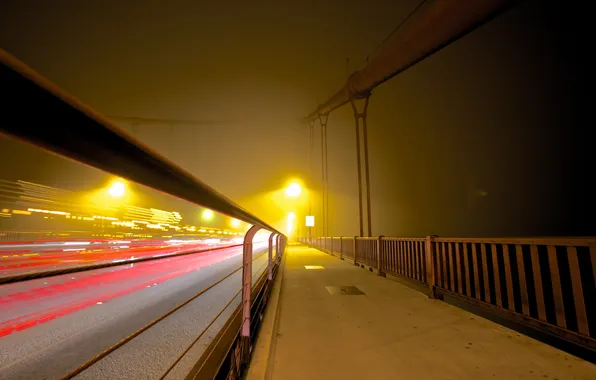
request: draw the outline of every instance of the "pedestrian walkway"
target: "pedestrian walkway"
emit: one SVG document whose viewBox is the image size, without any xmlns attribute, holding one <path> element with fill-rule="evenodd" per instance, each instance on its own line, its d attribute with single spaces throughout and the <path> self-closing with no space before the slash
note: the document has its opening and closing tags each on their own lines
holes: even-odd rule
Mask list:
<svg viewBox="0 0 596 380">
<path fill-rule="evenodd" d="M 300 380 L 335 379 L 475 379 L 596 379 L 596 365 L 590 363 L 516 332 L 441 301 L 429 299 L 426 295 L 390 279 L 383 278 L 317 250 L 303 246 L 289 246 L 255 348 L 247 379 Z"/>
</svg>

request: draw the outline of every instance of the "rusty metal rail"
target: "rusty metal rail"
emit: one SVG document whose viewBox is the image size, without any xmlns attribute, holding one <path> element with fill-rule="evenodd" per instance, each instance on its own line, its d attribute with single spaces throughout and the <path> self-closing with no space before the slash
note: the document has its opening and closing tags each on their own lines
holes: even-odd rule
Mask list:
<svg viewBox="0 0 596 380">
<path fill-rule="evenodd" d="M 443 238 L 432 236 L 416 238 L 379 237 L 321 237 L 312 239 L 314 247 L 342 258 L 349 257 L 355 265 L 365 267 L 382 276 L 391 275 L 405 278 L 425 287 L 430 297 L 440 299 L 447 295 L 485 309 L 496 314 L 596 351 L 596 237 L 578 238 L 573 237 L 533 238 Z"/>
</svg>

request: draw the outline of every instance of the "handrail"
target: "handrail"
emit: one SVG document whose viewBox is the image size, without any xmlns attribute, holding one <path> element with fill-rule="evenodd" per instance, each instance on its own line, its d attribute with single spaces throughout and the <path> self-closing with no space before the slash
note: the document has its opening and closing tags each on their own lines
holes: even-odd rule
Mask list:
<svg viewBox="0 0 596 380">
<path fill-rule="evenodd" d="M 0 132 L 41 147 L 52 152 L 177 197 L 220 213 L 273 232 L 281 233 L 264 221 L 260 219 L 156 152 L 135 139 L 106 118 L 47 79 L 4 50 L 0 49 L 0 92 L 3 121 L 0 125 Z M 46 105 L 43 112 L 39 112 L 36 107 L 41 104 Z"/>
<path fill-rule="evenodd" d="M 467 237 L 436 237 L 432 240 L 436 242 L 455 243 L 464 243 L 507 244 L 549 245 L 568 246 L 596 247 L 596 237 L 578 237 L 573 236 L 569 237 L 484 237 L 477 237 L 473 238 Z M 410 241 L 425 241 L 426 237 L 397 237 L 385 236 L 383 240 Z M 321 239 L 353 239 L 355 236 L 336 236 L 334 237 L 317 237 Z M 378 237 L 357 237 L 359 241 L 376 240 Z"/>
</svg>

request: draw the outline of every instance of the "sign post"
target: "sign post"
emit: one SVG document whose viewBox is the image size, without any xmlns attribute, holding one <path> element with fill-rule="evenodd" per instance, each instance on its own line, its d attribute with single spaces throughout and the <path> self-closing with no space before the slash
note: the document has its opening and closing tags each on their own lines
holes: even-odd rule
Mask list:
<svg viewBox="0 0 596 380">
<path fill-rule="evenodd" d="M 315 220 L 314 216 L 306 216 L 305 224 L 308 229 L 308 239 L 309 245 L 312 245 L 312 228 L 313 228 L 315 224 Z"/>
</svg>

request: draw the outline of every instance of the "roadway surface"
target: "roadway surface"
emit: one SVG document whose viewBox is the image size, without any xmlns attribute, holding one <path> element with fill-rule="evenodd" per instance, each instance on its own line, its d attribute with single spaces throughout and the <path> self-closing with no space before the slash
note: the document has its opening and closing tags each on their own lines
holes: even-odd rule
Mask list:
<svg viewBox="0 0 596 380">
<path fill-rule="evenodd" d="M 20 244 L 16 243 L 8 244 L 4 243 L 0 244 L 0 277 L 15 275 L 32 272 L 36 272 L 95 264 L 105 263 L 138 258 L 157 257 L 170 254 L 203 250 L 234 244 L 232 242 L 222 243 L 215 239 L 211 242 L 170 240 L 172 241 L 131 241 L 121 240 L 99 241 L 76 241 Z"/>
<path fill-rule="evenodd" d="M 131 340 L 77 375 L 75 379 L 160 379 L 172 367 L 166 378 L 173 379 L 182 377 L 189 371 L 210 341 L 240 302 L 242 246 L 236 246 L 172 257 L 8 284 L 0 285 L 0 338 L 0 379 L 60 379 L 105 350 L 227 276 L 231 275 L 174 313 Z M 60 266 L 55 260 L 79 260 L 73 264 L 65 261 L 64 265 L 80 265 L 80 260 L 111 261 L 129 257 L 130 251 L 96 253 L 92 258 L 81 252 L 69 253 L 58 258 L 49 258 L 44 255 L 22 258 L 20 265 L 49 261 L 35 269 Z M 254 243 L 253 281 L 266 269 L 266 242 Z M 153 248 L 137 252 L 139 257 L 143 255 L 160 255 L 172 253 L 165 248 Z M 203 331 L 203 336 L 174 367 L 175 362 Z M 23 268 L 13 267 L 5 270 L 10 274 Z M 221 311 L 222 313 L 213 324 L 208 326 Z M 16 258 L 11 257 L 12 265 L 16 265 Z M 179 251 L 181 247 L 168 247 Z M 0 266 L 7 264 L 3 259 Z"/>
</svg>

